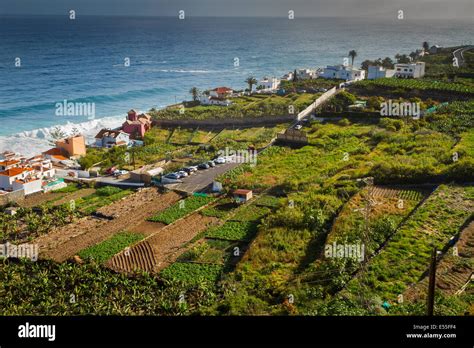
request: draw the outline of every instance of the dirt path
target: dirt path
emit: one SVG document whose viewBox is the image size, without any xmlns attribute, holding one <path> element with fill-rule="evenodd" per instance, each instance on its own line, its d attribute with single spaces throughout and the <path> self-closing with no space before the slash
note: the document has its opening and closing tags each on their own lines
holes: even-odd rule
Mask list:
<svg viewBox="0 0 474 348">
<path fill-rule="evenodd" d="M 146 239 L 128 249 L 123 251 L 115 256 L 107 262 L 108 267 L 120 272 L 133 272 L 137 270 L 144 270 L 155 274 L 176 260 L 179 255 L 185 248 L 185 244 L 190 241 L 198 234 L 206 229 L 212 224 L 216 223 L 219 219 L 203 216 L 198 213 L 195 213 L 170 225 L 163 227 L 157 232 Z"/>
<path fill-rule="evenodd" d="M 101 242 L 109 238 L 120 231 L 127 230 L 142 223 L 145 219 L 166 208 L 180 199 L 179 195 L 173 192 L 161 194 L 154 188 L 148 188 L 132 194 L 103 208 L 99 209 L 102 214 L 115 217 L 111 220 L 99 219 L 91 217 L 82 218 L 72 224 L 67 225 L 55 230 L 44 236 L 39 237 L 35 242 L 39 245 L 41 258 L 52 259 L 56 261 L 61 262 L 73 256 L 87 247 Z"/>
</svg>

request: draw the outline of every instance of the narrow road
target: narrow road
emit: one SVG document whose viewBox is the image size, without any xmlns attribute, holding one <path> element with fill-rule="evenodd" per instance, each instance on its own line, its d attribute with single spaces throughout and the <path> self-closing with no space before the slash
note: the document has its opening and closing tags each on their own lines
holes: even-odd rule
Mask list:
<svg viewBox="0 0 474 348">
<path fill-rule="evenodd" d="M 467 46 L 456 49 L 454 52 L 453 50 L 453 57 L 457 59 L 458 65 L 460 67 L 464 65 L 465 64 L 464 53 L 465 52 L 469 50 L 474 49 L 474 46 Z"/>
</svg>

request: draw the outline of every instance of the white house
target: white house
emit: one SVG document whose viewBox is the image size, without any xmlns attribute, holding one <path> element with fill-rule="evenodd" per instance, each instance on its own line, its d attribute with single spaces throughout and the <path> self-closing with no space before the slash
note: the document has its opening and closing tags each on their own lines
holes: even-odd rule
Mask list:
<svg viewBox="0 0 474 348">
<path fill-rule="evenodd" d="M 0 161 L 0 170 L 3 171 L 20 166 L 20 160 L 16 159 L 12 159 L 10 160 L 6 160 Z"/>
<path fill-rule="evenodd" d="M 24 194 L 27 195 L 38 192 L 42 191 L 42 181 L 39 179 L 30 178 L 26 179 L 13 181 L 12 187 L 13 191 L 22 190 L 24 190 Z"/>
<path fill-rule="evenodd" d="M 280 80 L 274 77 L 271 78 L 265 77 L 257 83 L 257 90 L 260 90 L 266 92 L 270 91 L 274 91 L 278 89 L 280 84 Z"/>
<path fill-rule="evenodd" d="M 212 97 L 218 98 L 220 99 L 224 99 L 231 96 L 233 93 L 233 89 L 226 87 L 218 87 L 209 91 L 209 95 Z"/>
<path fill-rule="evenodd" d="M 308 69 L 304 68 L 306 69 L 297 69 L 296 71 L 297 79 L 303 80 L 310 79 L 316 79 L 318 76 L 317 71 L 313 69 Z"/>
<path fill-rule="evenodd" d="M 395 64 L 395 77 L 402 78 L 419 78 L 424 76 L 425 74 L 425 63 L 423 62 L 415 62 L 417 63 L 399 64 Z"/>
<path fill-rule="evenodd" d="M 201 105 L 211 105 L 224 106 L 228 106 L 232 104 L 232 102 L 228 99 L 217 98 L 217 97 L 203 95 L 203 96 L 200 97 L 200 101 Z"/>
<path fill-rule="evenodd" d="M 34 174 L 33 168 L 22 168 L 14 167 L 16 168 L 11 168 L 0 172 L 0 189 L 6 191 L 14 191 L 14 184 L 17 180 L 18 182 L 15 186 L 17 188 L 19 182 L 23 181 L 27 181 L 33 178 Z M 41 189 L 41 180 L 37 180 L 40 182 L 40 191 Z"/>
<path fill-rule="evenodd" d="M 50 179 L 54 177 L 57 172 L 53 166 L 53 160 L 49 159 L 42 155 L 37 155 L 27 160 L 26 164 L 35 170 L 35 177 L 42 179 Z"/>
<path fill-rule="evenodd" d="M 0 161 L 4 161 L 17 159 L 18 155 L 14 152 L 10 151 L 5 151 L 1 153 L 0 154 Z"/>
<path fill-rule="evenodd" d="M 293 72 L 288 72 L 288 73 L 282 76 L 281 80 L 290 81 L 292 81 L 293 80 L 294 74 Z"/>
<path fill-rule="evenodd" d="M 368 69 L 368 74 L 367 79 L 372 80 L 372 79 L 385 78 L 390 78 L 394 76 L 395 74 L 395 70 L 393 69 L 387 69 L 381 66 L 369 66 Z"/>
<path fill-rule="evenodd" d="M 118 130 L 102 129 L 95 137 L 95 146 L 100 147 L 104 147 L 109 148 L 115 146 L 120 146 L 124 145 L 127 146 L 130 140 L 130 136 L 128 133 Z"/>
<path fill-rule="evenodd" d="M 342 79 L 348 81 L 356 81 L 365 79 L 365 70 L 356 69 L 352 67 L 348 66 L 340 65 L 336 65 L 334 66 L 328 66 L 323 70 L 319 76 L 323 78 L 338 79 Z"/>
</svg>

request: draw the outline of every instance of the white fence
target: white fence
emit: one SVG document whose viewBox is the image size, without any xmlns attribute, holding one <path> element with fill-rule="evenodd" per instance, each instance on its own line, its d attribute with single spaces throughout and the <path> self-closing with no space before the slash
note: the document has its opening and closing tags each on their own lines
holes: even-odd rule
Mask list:
<svg viewBox="0 0 474 348">
<path fill-rule="evenodd" d="M 333 88 L 329 90 L 323 94 L 304 110 L 297 115 L 297 120 L 299 121 L 307 116 L 315 109 L 332 97 L 337 92 L 337 88 L 333 86 Z"/>
</svg>

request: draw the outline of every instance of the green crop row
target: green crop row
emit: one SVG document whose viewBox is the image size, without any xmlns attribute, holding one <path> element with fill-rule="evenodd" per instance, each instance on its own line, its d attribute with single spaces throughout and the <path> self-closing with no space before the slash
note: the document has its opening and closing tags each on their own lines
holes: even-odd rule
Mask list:
<svg viewBox="0 0 474 348">
<path fill-rule="evenodd" d="M 206 237 L 211 238 L 215 238 L 228 240 L 243 241 L 247 241 L 251 240 L 257 229 L 257 224 L 254 222 L 245 222 L 229 221 L 218 227 L 213 227 L 209 229 L 206 233 Z"/>
<path fill-rule="evenodd" d="M 369 86 L 379 87 L 400 88 L 406 89 L 429 90 L 435 90 L 444 91 L 465 93 L 470 94 L 474 94 L 474 89 L 473 87 L 462 84 L 425 80 L 411 79 L 385 78 L 383 79 L 367 80 L 363 80 L 356 83 L 356 86 L 368 87 Z"/>
<path fill-rule="evenodd" d="M 122 232 L 115 235 L 109 239 L 104 241 L 100 243 L 87 248 L 79 252 L 79 256 L 84 259 L 89 258 L 101 263 L 106 261 L 126 247 L 144 238 L 145 237 L 141 234 L 125 232 Z"/>
<path fill-rule="evenodd" d="M 168 280 L 177 281 L 181 281 L 189 285 L 198 284 L 202 282 L 214 283 L 218 281 L 222 272 L 223 267 L 219 265 L 209 264 L 188 263 L 182 262 L 176 262 L 166 268 L 160 273 L 163 278 Z"/>
<path fill-rule="evenodd" d="M 213 201 L 215 199 L 212 197 L 208 197 L 192 196 L 187 198 L 176 203 L 162 212 L 150 218 L 149 221 L 157 222 L 161 222 L 166 224 L 170 224 L 179 219 L 187 215 L 197 209 Z"/>
<path fill-rule="evenodd" d="M 248 222 L 258 221 L 259 220 L 272 211 L 269 207 L 258 206 L 254 204 L 244 206 L 238 209 L 236 213 L 230 218 L 235 221 Z"/>
</svg>

